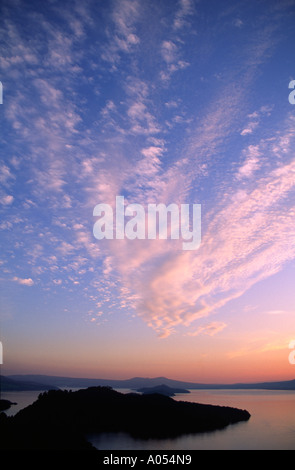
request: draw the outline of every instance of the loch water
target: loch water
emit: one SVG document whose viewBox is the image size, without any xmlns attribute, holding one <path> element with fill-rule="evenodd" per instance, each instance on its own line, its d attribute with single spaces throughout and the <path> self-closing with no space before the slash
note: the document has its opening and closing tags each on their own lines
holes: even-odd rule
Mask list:
<svg viewBox="0 0 295 470">
<path fill-rule="evenodd" d="M 86 436 L 96 449 L 105 450 L 295 450 L 295 391 L 257 390 L 190 390 L 190 394 L 177 394 L 174 399 L 180 401 L 186 401 L 216 405 L 235 407 L 248 410 L 252 417 L 247 421 L 230 425 L 223 429 L 211 432 L 185 435 L 171 439 L 151 439 L 147 440 L 135 439 L 125 433 L 111 433 L 93 434 Z M 13 415 L 36 400 L 40 392 L 25 391 L 27 392 L 3 392 L 1 397 L 17 403 L 5 412 L 9 415 Z M 132 392 L 128 389 L 117 389 L 122 393 Z"/>
<path fill-rule="evenodd" d="M 211 432 L 185 435 L 171 439 L 155 439 L 145 440 L 135 439 L 124 433 L 106 433 L 88 436 L 88 440 L 98 449 L 105 450 L 295 450 L 295 391 L 236 390 L 191 390 L 189 394 L 179 394 L 173 399 L 215 405 L 228 406 L 246 409 L 252 415 L 247 422 L 242 422 L 230 425 L 221 430 Z"/>
</svg>

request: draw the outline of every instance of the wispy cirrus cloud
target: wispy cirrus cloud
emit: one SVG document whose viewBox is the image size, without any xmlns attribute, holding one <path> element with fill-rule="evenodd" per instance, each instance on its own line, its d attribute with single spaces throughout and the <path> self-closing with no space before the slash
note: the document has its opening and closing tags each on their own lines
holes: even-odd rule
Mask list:
<svg viewBox="0 0 295 470">
<path fill-rule="evenodd" d="M 168 336 L 180 326 L 188 327 L 195 321 L 207 323 L 194 327 L 193 335 L 218 333 L 225 326 L 222 321 L 211 322 L 206 318 L 258 281 L 279 271 L 288 260 L 294 258 L 293 204 L 290 196 L 294 190 L 294 163 L 291 158 L 294 141 L 294 120 L 291 116 L 274 131 L 266 125 L 273 105 L 257 106 L 257 110 L 244 116 L 244 108 L 255 109 L 249 104 L 251 86 L 255 83 L 257 71 L 271 54 L 277 24 L 263 25 L 262 17 L 237 50 L 226 51 L 225 60 L 236 64 L 227 74 L 223 62 L 218 62 L 219 83 L 197 90 L 203 76 L 212 79 L 211 61 L 225 51 L 218 43 L 220 23 L 218 17 L 214 35 L 203 33 L 193 2 L 185 0 L 173 3 L 170 24 L 164 28 L 161 19 L 153 24 L 152 9 L 135 0 L 110 1 L 93 19 L 89 13 L 90 3 L 73 2 L 73 8 L 65 12 L 61 6 L 53 3 L 51 13 L 58 14 L 58 21 L 48 22 L 41 11 L 31 14 L 39 34 L 28 37 L 12 16 L 7 17 L 5 23 L 9 39 L 1 63 L 11 82 L 18 80 L 17 92 L 13 93 L 5 108 L 6 117 L 16 137 L 10 160 L 0 165 L 0 180 L 4 187 L 0 202 L 6 212 L 20 200 L 27 215 L 22 225 L 13 213 L 1 225 L 16 238 L 16 227 L 23 226 L 28 239 L 31 266 L 40 274 L 48 273 L 50 286 L 64 288 L 68 283 L 83 286 L 83 293 L 99 308 L 116 300 L 125 311 L 133 311 L 162 337 Z M 198 252 L 184 253 L 177 241 L 153 240 L 115 240 L 100 244 L 92 237 L 93 208 L 99 201 L 114 205 L 116 195 L 125 194 L 126 202 L 137 202 L 145 205 L 150 202 L 177 203 L 206 201 L 202 221 L 202 244 Z M 209 43 L 204 54 L 198 53 L 202 35 Z M 245 23 L 237 22 L 235 15 L 231 22 L 243 33 Z M 172 125 L 185 119 L 186 126 L 182 131 Z M 25 194 L 12 192 L 14 185 L 25 188 Z M 200 28 L 193 39 L 193 19 Z M 232 140 L 238 143 L 234 151 L 226 144 Z M 188 71 L 187 80 L 182 82 L 180 73 Z M 258 134 L 263 123 L 265 127 L 264 138 Z M 148 11 L 150 16 L 144 26 L 143 17 Z M 197 107 L 205 95 L 206 106 Z M 71 273 L 71 279 L 64 279 L 62 273 Z M 96 27 L 98 36 L 92 41 Z M 23 278 L 15 276 L 16 283 Z"/>
<path fill-rule="evenodd" d="M 261 121 L 261 119 L 265 116 L 270 116 L 272 110 L 272 106 L 262 106 L 260 110 L 252 113 L 248 115 L 249 121 L 246 126 L 240 133 L 243 136 L 245 136 L 253 133 L 258 126 L 260 125 Z"/>
<path fill-rule="evenodd" d="M 176 249 L 172 241 L 161 244 L 150 241 L 134 243 L 126 240 L 118 247 L 109 247 L 114 256 L 109 256 L 115 271 L 120 270 L 121 280 L 128 290 L 136 294 L 133 303 L 135 309 L 143 319 L 163 338 L 173 332 L 178 325 L 189 325 L 194 321 L 208 316 L 232 299 L 241 295 L 255 283 L 278 272 L 287 261 L 295 257 L 294 241 L 295 233 L 292 229 L 292 220 L 295 207 L 281 204 L 294 190 L 294 163 L 291 152 L 294 135 L 292 122 L 287 122 L 281 132 L 275 137 L 257 144 L 255 151 L 263 155 L 264 168 L 268 171 L 255 178 L 255 185 L 250 178 L 248 185 L 241 189 L 237 182 L 221 199 L 221 203 L 209 213 L 205 215 L 205 230 L 203 234 L 201 247 L 195 252 L 184 253 Z M 273 152 L 284 154 L 289 151 L 289 162 L 272 167 Z M 236 174 L 248 176 L 253 172 L 253 167 L 246 170 L 244 161 Z M 199 327 L 197 335 L 208 330 Z M 284 146 L 287 140 L 290 147 Z M 268 168 L 271 162 L 272 169 Z"/>
<path fill-rule="evenodd" d="M 239 168 L 236 175 L 237 179 L 241 180 L 245 178 L 253 177 L 254 172 L 258 170 L 262 164 L 261 159 L 263 158 L 263 154 L 259 146 L 251 145 L 243 151 L 243 155 L 245 155 L 245 159 L 243 163 Z"/>
<path fill-rule="evenodd" d="M 109 42 L 104 46 L 101 57 L 104 60 L 112 65 L 112 70 L 116 70 L 122 54 L 123 53 L 127 54 L 132 52 L 137 44 L 141 41 L 136 33 L 135 25 L 139 15 L 140 3 L 136 0 L 124 0 L 119 2 L 113 2 L 113 10 L 111 15 L 114 26 L 109 32 L 107 29 L 107 35 L 109 38 Z"/>
<path fill-rule="evenodd" d="M 188 333 L 189 336 L 197 336 L 201 334 L 205 334 L 211 336 L 212 336 L 223 330 L 227 325 L 223 322 L 212 322 L 202 326 L 201 326 L 194 331 Z"/>
<path fill-rule="evenodd" d="M 173 245 L 150 243 L 144 246 L 140 243 L 131 245 L 125 240 L 118 248 L 110 247 L 111 253 L 109 261 L 113 266 L 113 272 L 120 271 L 122 285 L 130 292 L 131 304 L 142 318 L 164 338 L 179 325 L 189 325 L 194 321 L 208 316 L 233 298 L 238 297 L 256 282 L 280 270 L 286 261 L 294 256 L 292 249 L 292 232 L 285 236 L 291 220 L 287 209 L 281 216 L 278 224 L 277 215 L 270 219 L 269 212 L 271 204 L 278 205 L 283 195 L 287 196 L 292 189 L 292 179 L 286 179 L 282 186 L 281 174 L 277 177 L 270 155 L 276 150 L 277 154 L 285 152 L 281 144 L 289 142 L 293 134 L 290 126 L 268 139 L 242 149 L 242 160 L 236 172 L 232 185 L 228 187 L 219 204 L 204 220 L 206 228 L 200 248 L 197 253 L 181 253 Z M 240 127 L 235 122 L 241 113 L 241 104 L 244 100 L 244 91 L 241 87 L 232 87 L 231 82 L 207 111 L 190 137 L 177 161 L 164 171 L 158 161 L 153 167 L 153 157 L 150 152 L 149 168 L 154 169 L 149 175 L 140 161 L 137 182 L 132 188 L 136 194 L 137 188 L 145 188 L 141 194 L 146 200 L 153 195 L 165 203 L 173 198 L 180 201 L 188 198 L 194 187 L 212 169 L 225 138 Z M 255 59 L 251 59 L 251 75 L 247 72 L 244 77 L 245 88 L 253 80 L 255 67 L 259 65 L 264 52 L 270 48 L 268 36 L 262 36 L 261 46 L 256 52 Z M 177 51 L 172 42 L 166 41 L 163 58 L 167 64 L 175 62 Z M 262 115 L 271 110 L 266 107 L 258 113 L 249 115 L 249 119 L 260 121 Z M 262 177 L 262 170 L 267 169 L 268 177 Z M 248 227 L 244 221 L 245 217 L 252 221 Z M 255 173 L 256 179 L 253 186 L 251 178 Z M 289 251 L 282 248 L 286 241 Z M 291 167 L 286 166 L 286 174 L 291 171 Z M 238 184 L 243 179 L 244 187 Z M 199 333 L 205 331 L 200 326 Z M 274 252 L 281 254 L 273 257 Z M 281 232 L 283 241 L 278 236 Z"/>
<path fill-rule="evenodd" d="M 190 16 L 194 13 L 194 5 L 192 1 L 190 0 L 179 0 L 178 5 L 179 3 L 179 7 L 175 14 L 175 16 L 173 24 L 173 29 L 178 30 L 188 25 Z"/>
<path fill-rule="evenodd" d="M 186 68 L 190 65 L 188 61 L 183 59 L 179 45 L 177 45 L 175 41 L 171 40 L 164 40 L 161 45 L 160 52 L 161 50 L 161 55 L 165 65 L 160 72 L 160 77 L 164 82 L 168 82 L 173 74 L 178 71 Z"/>
</svg>

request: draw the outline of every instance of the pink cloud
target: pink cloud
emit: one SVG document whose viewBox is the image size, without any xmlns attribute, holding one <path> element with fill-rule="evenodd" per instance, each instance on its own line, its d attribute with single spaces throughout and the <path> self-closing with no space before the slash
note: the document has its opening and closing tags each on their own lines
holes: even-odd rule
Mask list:
<svg viewBox="0 0 295 470">
<path fill-rule="evenodd" d="M 131 304 L 139 316 L 162 337 L 168 336 L 180 325 L 188 327 L 197 319 L 204 318 L 217 311 L 231 299 L 240 296 L 255 283 L 279 271 L 287 261 L 295 257 L 295 236 L 293 218 L 295 207 L 284 202 L 295 188 L 295 161 L 291 161 L 278 166 L 256 180 L 254 186 L 251 181 L 244 189 L 243 197 L 236 196 L 241 192 L 239 185 L 235 186 L 225 194 L 218 207 L 207 214 L 206 229 L 203 235 L 201 247 L 195 252 L 183 252 L 176 243 L 169 241 L 134 241 L 124 240 L 108 245 L 113 271 L 120 273 L 120 281 L 133 296 Z M 223 328 L 223 322 L 212 322 L 196 330 L 192 334 L 215 334 Z M 285 140 L 280 137 L 276 141 L 284 152 L 289 130 L 285 130 Z M 274 141 L 270 141 L 268 147 L 263 149 L 264 158 L 271 150 Z M 165 188 L 166 181 L 159 178 L 159 190 Z M 257 156 L 263 147 L 256 147 Z M 248 157 L 253 158 L 253 148 Z"/>
<path fill-rule="evenodd" d="M 24 278 L 14 277 L 12 280 L 15 282 L 19 283 L 19 284 L 27 286 L 31 286 L 34 285 L 34 281 L 30 278 Z"/>
<path fill-rule="evenodd" d="M 194 331 L 188 333 L 189 336 L 196 336 L 201 334 L 205 334 L 211 336 L 212 336 L 221 331 L 227 326 L 224 322 L 212 322 L 202 326 L 201 326 Z"/>
<path fill-rule="evenodd" d="M 0 198 L 0 203 L 5 206 L 11 205 L 13 203 L 14 197 L 11 195 L 5 195 Z"/>
</svg>

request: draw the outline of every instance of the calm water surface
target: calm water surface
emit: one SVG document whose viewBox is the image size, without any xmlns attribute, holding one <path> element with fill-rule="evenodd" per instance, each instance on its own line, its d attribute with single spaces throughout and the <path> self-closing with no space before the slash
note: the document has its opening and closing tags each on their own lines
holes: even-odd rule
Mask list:
<svg viewBox="0 0 295 470">
<path fill-rule="evenodd" d="M 36 401 L 40 393 L 43 393 L 39 391 L 17 391 L 15 392 L 2 392 L 1 394 L 1 398 L 9 400 L 14 403 L 17 403 L 13 405 L 7 410 L 5 410 L 6 415 L 8 416 L 12 416 L 16 414 L 17 412 Z"/>
<path fill-rule="evenodd" d="M 269 450 L 295 450 L 295 391 L 227 390 L 191 390 L 190 394 L 177 395 L 174 399 L 178 400 L 234 407 L 248 410 L 252 416 L 248 421 L 231 425 L 224 429 L 213 432 L 182 436 L 178 438 L 158 440 L 138 440 L 122 433 L 118 434 L 114 433 L 88 436 L 89 441 L 98 449 L 107 450 L 137 450 L 141 449 L 152 450 Z"/>
<path fill-rule="evenodd" d="M 106 433 L 87 436 L 89 440 L 97 449 L 108 450 L 138 450 L 142 449 L 151 450 L 234 450 L 238 449 L 259 450 L 295 450 L 295 391 L 234 390 L 191 390 L 191 394 L 179 394 L 173 399 L 178 400 L 234 407 L 248 410 L 252 416 L 248 421 L 231 425 L 224 429 L 208 433 L 192 434 L 172 439 L 158 439 L 144 440 L 134 439 L 123 433 Z M 6 415 L 13 415 L 17 412 L 37 399 L 40 392 L 3 392 L 2 397 L 18 403 L 6 411 Z M 117 390 L 125 393 L 131 391 L 126 389 Z"/>
</svg>

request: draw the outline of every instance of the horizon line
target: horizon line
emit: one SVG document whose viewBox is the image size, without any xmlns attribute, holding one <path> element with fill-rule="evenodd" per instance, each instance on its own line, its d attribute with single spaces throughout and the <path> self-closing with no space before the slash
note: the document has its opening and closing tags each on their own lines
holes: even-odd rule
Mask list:
<svg viewBox="0 0 295 470">
<path fill-rule="evenodd" d="M 36 376 L 51 377 L 63 379 L 86 380 L 97 380 L 115 382 L 123 382 L 135 380 L 139 379 L 148 380 L 157 380 L 162 379 L 177 382 L 187 383 L 199 385 L 222 385 L 257 384 L 261 383 L 262 384 L 276 382 L 292 382 L 295 378 L 285 379 L 276 379 L 259 381 L 253 381 L 221 382 L 200 382 L 196 381 L 175 379 L 164 376 L 145 377 L 143 376 L 135 376 L 127 378 L 111 378 L 91 377 L 73 376 L 61 375 L 57 375 L 37 373 L 23 373 L 5 374 L 5 375 L 1 373 L 1 376 L 11 378 L 15 376 Z"/>
</svg>

